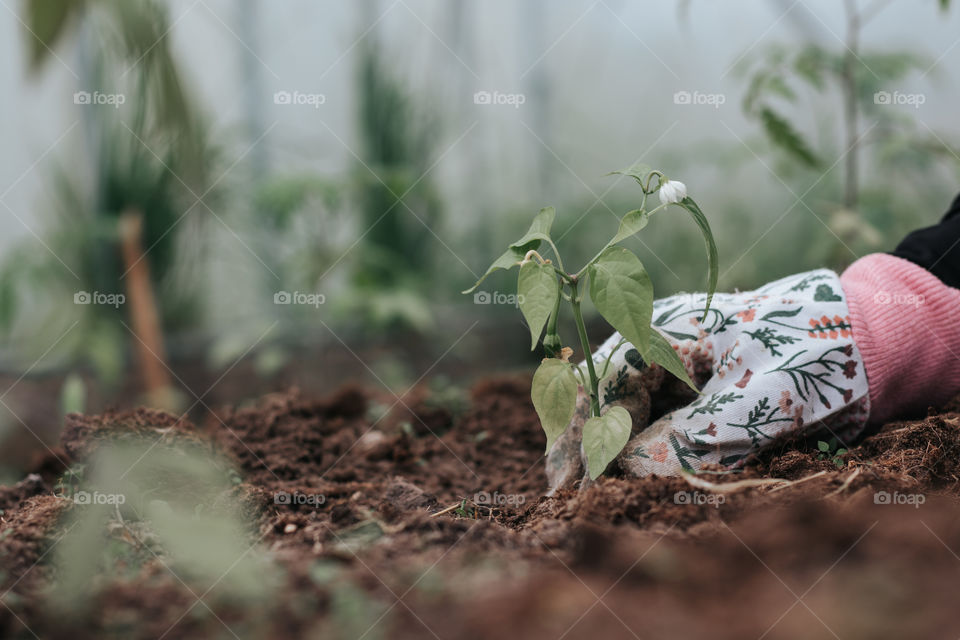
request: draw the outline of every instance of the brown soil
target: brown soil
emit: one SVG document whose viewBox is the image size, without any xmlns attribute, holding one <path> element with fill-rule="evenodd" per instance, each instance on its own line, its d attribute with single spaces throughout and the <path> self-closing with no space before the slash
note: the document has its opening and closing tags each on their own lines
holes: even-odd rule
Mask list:
<svg viewBox="0 0 960 640">
<path fill-rule="evenodd" d="M 49 595 L 65 571 L 53 559 L 78 507 L 55 486 L 61 468 L 51 459 L 38 461 L 36 474 L 0 491 L 3 527 L 0 533 L 0 636 L 56 638 L 300 638 L 668 638 L 706 636 L 725 638 L 946 638 L 960 635 L 953 588 L 960 573 L 960 401 L 923 420 L 889 424 L 836 461 L 821 459 L 814 442 L 782 442 L 738 473 L 697 476 L 715 486 L 695 488 L 680 478 L 604 478 L 583 493 L 568 489 L 548 499 L 542 465 L 544 440 L 528 397 L 528 379 L 500 378 L 478 383 L 465 413 L 441 405 L 425 391 L 414 392 L 401 403 L 350 386 L 320 401 L 292 392 L 267 396 L 251 407 L 221 410 L 200 427 L 151 410 L 69 417 L 58 456 L 73 463 L 91 463 L 93 452 L 114 439 L 157 443 L 159 448 L 219 452 L 235 465 L 236 482 L 205 509 L 235 508 L 247 524 L 252 553 L 265 560 L 262 581 L 277 580 L 269 596 L 247 601 L 230 596 L 231 574 L 214 585 L 198 585 L 172 553 L 145 551 L 150 524 L 112 514 L 102 535 L 133 549 L 88 586 L 83 611 L 61 612 Z M 277 493 L 323 495 L 322 505 L 275 503 Z M 730 483 L 762 478 L 785 480 L 747 487 Z M 678 504 L 678 496 L 698 495 L 705 504 Z"/>
</svg>

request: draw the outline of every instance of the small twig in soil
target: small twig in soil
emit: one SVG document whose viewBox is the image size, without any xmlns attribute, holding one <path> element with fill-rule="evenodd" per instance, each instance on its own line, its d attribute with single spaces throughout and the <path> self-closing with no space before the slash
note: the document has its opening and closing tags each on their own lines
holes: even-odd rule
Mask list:
<svg viewBox="0 0 960 640">
<path fill-rule="evenodd" d="M 847 489 L 855 478 L 861 474 L 862 468 L 858 466 L 846 479 L 839 488 L 824 496 L 824 498 L 828 498 L 843 492 Z"/>
<path fill-rule="evenodd" d="M 681 477 L 689 484 L 697 488 L 707 490 L 716 493 L 730 493 L 740 489 L 758 487 L 789 482 L 784 479 L 747 479 L 729 483 L 723 483 L 719 484 L 710 482 L 696 476 L 689 474 L 685 474 Z"/>
<path fill-rule="evenodd" d="M 430 515 L 431 519 L 432 518 L 440 516 L 450 512 L 460 507 L 461 503 L 458 502 L 442 510 Z"/>
<path fill-rule="evenodd" d="M 805 477 L 795 481 L 788 482 L 780 486 L 771 489 L 769 493 L 772 493 L 816 478 L 824 476 L 828 471 L 821 471 L 819 472 Z"/>
<path fill-rule="evenodd" d="M 487 509 L 487 519 L 492 520 L 496 512 L 492 507 L 476 504 L 475 502 L 464 499 L 431 515 L 432 518 L 447 514 L 447 513 L 461 511 L 468 514 L 472 512 L 473 518 L 478 520 L 482 509 Z"/>
</svg>

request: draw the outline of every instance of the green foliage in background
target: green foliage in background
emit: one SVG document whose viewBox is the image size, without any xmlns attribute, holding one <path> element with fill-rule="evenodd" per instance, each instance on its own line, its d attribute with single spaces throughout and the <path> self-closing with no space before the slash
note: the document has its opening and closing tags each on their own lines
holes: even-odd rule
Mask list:
<svg viewBox="0 0 960 640">
<path fill-rule="evenodd" d="M 887 7 L 884 2 L 860 3 L 850 0 L 843 3 L 846 20 L 845 38 L 838 44 L 772 44 L 738 66 L 747 83 L 742 111 L 759 124 L 768 143 L 781 152 L 785 176 L 805 170 L 816 178 L 798 193 L 804 207 L 822 216 L 833 238 L 828 241 L 834 247 L 825 260 L 838 270 L 858 255 L 880 248 L 884 240 L 878 228 L 895 236 L 932 219 L 918 215 L 925 207 L 937 212 L 944 206 L 943 184 L 956 183 L 957 158 L 943 136 L 924 124 L 919 111 L 927 97 L 925 93 L 911 93 L 906 87 L 913 78 L 924 79 L 938 62 L 913 50 L 865 47 L 861 43 L 868 24 Z M 827 121 L 812 132 L 801 122 L 823 102 L 836 102 Z M 891 176 L 895 176 L 900 189 L 891 189 Z M 806 204 L 807 199 L 821 203 L 814 207 Z M 949 2 L 943 1 L 940 8 L 947 10 Z M 839 180 L 834 177 L 833 168 L 838 168 Z"/>
<path fill-rule="evenodd" d="M 47 211 L 45 228 L 38 239 L 30 238 L 12 251 L 0 270 L 0 329 L 10 333 L 18 328 L 29 337 L 21 349 L 29 360 L 55 343 L 60 360 L 89 362 L 105 381 L 117 380 L 123 365 L 130 336 L 120 323 L 128 321 L 123 305 L 74 305 L 75 292 L 125 294 L 125 267 L 121 259 L 118 220 L 129 210 L 141 213 L 143 221 L 143 243 L 164 329 L 173 330 L 195 324 L 199 315 L 196 241 L 200 228 L 189 212 L 202 215 L 218 202 L 209 172 L 217 165 L 217 154 L 182 81 L 165 36 L 170 26 L 165 6 L 152 0 L 53 2 L 31 0 L 25 4 L 31 70 L 37 74 L 71 35 L 81 39 L 80 92 L 124 95 L 123 106 L 74 104 L 85 143 L 71 153 L 85 161 L 59 164 L 48 179 L 54 208 Z"/>
<path fill-rule="evenodd" d="M 429 174 L 435 158 L 436 122 L 398 73 L 375 31 L 362 39 L 354 72 L 356 144 L 351 143 L 355 161 L 346 176 L 324 177 L 313 173 L 275 177 L 257 186 L 252 203 L 257 227 L 250 230 L 256 255 L 267 264 L 264 280 L 268 288 L 321 293 L 327 298 L 323 306 L 324 323 L 336 325 L 340 330 L 411 330 L 425 333 L 435 325 L 429 308 L 443 270 L 438 270 L 437 247 L 442 246 L 435 233 L 443 225 L 443 207 L 440 194 Z M 317 308 L 301 305 L 281 306 L 281 340 L 296 342 L 316 327 Z M 272 345 L 275 364 L 282 366 L 293 352 L 287 345 Z M 230 340 L 233 347 L 222 351 L 237 356 L 259 332 L 248 339 Z M 232 361 L 230 356 L 217 361 Z"/>
<path fill-rule="evenodd" d="M 440 196 L 429 174 L 435 160 L 436 124 L 416 101 L 412 93 L 395 73 L 385 53 L 375 40 L 369 39 L 362 47 L 357 71 L 358 163 L 351 181 L 356 194 L 357 220 L 361 238 L 352 267 L 352 280 L 358 289 L 358 304 L 365 315 L 383 325 L 396 321 L 425 329 L 431 321 L 424 304 L 435 284 L 437 234 L 443 223 L 443 210 Z"/>
<path fill-rule="evenodd" d="M 849 54 L 841 48 L 838 52 L 810 42 L 800 48 L 780 44 L 769 46 L 748 68 L 748 85 L 743 101 L 743 112 L 759 122 L 770 142 L 805 167 L 826 169 L 824 154 L 816 149 L 817 145 L 794 124 L 782 105 L 797 106 L 805 92 L 822 94 L 832 89 L 842 91 L 845 111 L 852 108 L 858 115 L 867 115 L 876 123 L 877 133 L 871 141 L 887 136 L 903 135 L 905 126 L 914 135 L 918 128 L 915 119 L 889 107 L 887 100 L 899 83 L 905 82 L 912 72 L 923 72 L 931 67 L 933 60 L 909 51 L 859 52 L 853 65 L 849 64 Z"/>
<path fill-rule="evenodd" d="M 344 227 L 349 211 L 349 194 L 341 182 L 335 179 L 306 173 L 273 178 L 259 185 L 254 189 L 252 204 L 256 218 L 256 228 L 250 230 L 257 256 L 266 261 L 272 274 L 264 274 L 271 288 L 275 289 L 279 281 L 286 288 L 313 292 L 318 286 L 318 282 L 336 265 L 345 248 Z"/>
</svg>

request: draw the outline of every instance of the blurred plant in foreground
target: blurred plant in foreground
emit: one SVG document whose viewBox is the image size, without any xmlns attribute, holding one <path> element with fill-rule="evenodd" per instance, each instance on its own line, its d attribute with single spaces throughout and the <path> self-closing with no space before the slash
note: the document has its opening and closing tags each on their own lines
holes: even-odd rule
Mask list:
<svg viewBox="0 0 960 640">
<path fill-rule="evenodd" d="M 145 442 L 104 444 L 85 465 L 75 467 L 58 486 L 62 496 L 72 501 L 64 524 L 66 530 L 53 555 L 58 577 L 48 603 L 53 614 L 82 619 L 99 592 L 118 579 L 133 579 L 150 565 L 173 575 L 178 583 L 197 596 L 195 605 L 207 610 L 212 606 L 257 607 L 265 611 L 272 607 L 283 575 L 257 544 L 255 527 L 244 520 L 234 501 L 226 498 L 235 482 L 228 463 L 211 457 L 209 451 L 177 449 Z"/>
</svg>

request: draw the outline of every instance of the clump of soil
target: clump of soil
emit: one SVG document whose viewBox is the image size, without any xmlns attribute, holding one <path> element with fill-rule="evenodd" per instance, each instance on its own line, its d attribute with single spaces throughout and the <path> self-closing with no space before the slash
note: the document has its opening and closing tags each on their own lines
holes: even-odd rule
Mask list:
<svg viewBox="0 0 960 640">
<path fill-rule="evenodd" d="M 88 460 L 98 449 L 104 443 L 114 444 L 128 442 L 155 441 L 161 444 L 175 443 L 180 447 L 204 446 L 205 442 L 198 436 L 194 427 L 182 417 L 176 417 L 162 411 L 144 408 L 139 408 L 133 411 L 121 412 L 113 410 L 97 416 L 89 416 L 73 413 L 66 416 L 65 425 L 61 438 L 61 443 L 66 453 L 73 461 L 82 462 Z"/>
<path fill-rule="evenodd" d="M 103 533 L 127 550 L 93 584 L 81 619 L 52 615 L 46 589 L 61 578 L 51 552 L 68 530 L 73 501 L 56 495 L 49 471 L 0 490 L 3 603 L 0 619 L 4 637 L 243 637 L 548 638 L 647 637 L 948 637 L 960 634 L 952 590 L 960 564 L 960 494 L 956 483 L 960 457 L 960 401 L 923 420 L 888 424 L 835 461 L 805 440 L 779 443 L 736 473 L 705 473 L 695 478 L 603 478 L 582 492 L 567 488 L 548 498 L 543 465 L 544 438 L 530 402 L 528 378 L 497 378 L 474 386 L 467 411 L 441 406 L 422 389 L 397 402 L 350 386 L 317 401 L 293 391 L 264 397 L 253 407 L 217 410 L 200 426 L 152 410 L 69 417 L 62 443 L 72 462 L 90 461 L 93 451 L 117 439 L 159 441 L 163 446 L 224 455 L 235 467 L 236 483 L 205 508 L 209 514 L 231 509 L 247 527 L 251 552 L 265 562 L 262 581 L 273 584 L 270 597 L 245 602 L 230 595 L 231 575 L 209 591 L 197 587 L 174 553 L 151 556 L 142 534 L 151 524 L 129 522 L 119 507 Z"/>
</svg>

